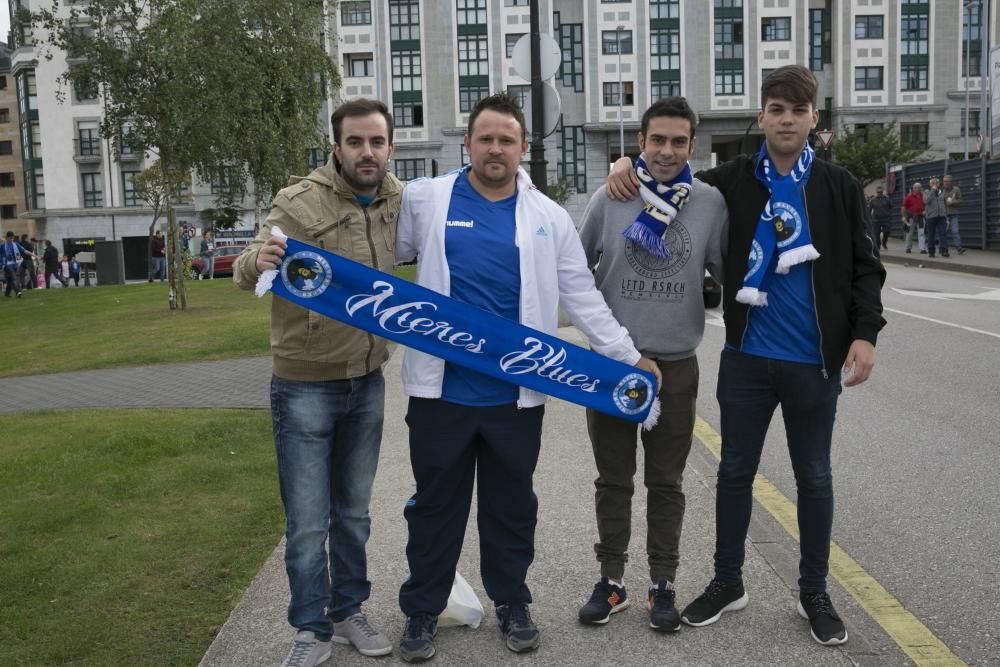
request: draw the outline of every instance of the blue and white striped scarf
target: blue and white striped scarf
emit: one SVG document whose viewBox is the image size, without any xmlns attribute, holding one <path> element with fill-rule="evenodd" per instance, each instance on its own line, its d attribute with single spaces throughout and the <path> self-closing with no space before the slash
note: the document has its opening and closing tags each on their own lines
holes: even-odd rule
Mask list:
<svg viewBox="0 0 1000 667">
<path fill-rule="evenodd" d="M 744 278 L 742 287 L 735 297 L 736 301 L 754 306 L 767 306 L 767 284 L 770 276 L 768 269 L 776 252 L 778 257 L 775 273 L 787 274 L 792 266 L 817 259 L 820 255 L 812 244 L 808 223 L 803 192 L 810 175 L 815 155 L 814 150 L 807 144 L 787 176 L 777 175 L 767 151 L 766 141 L 758 155 L 754 174 L 770 192 L 770 196 L 758 221 L 748 260 L 748 272 Z"/>
<path fill-rule="evenodd" d="M 625 238 L 639 244 L 651 254 L 661 259 L 669 259 L 670 255 L 663 237 L 670 223 L 674 220 L 689 197 L 692 189 L 692 179 L 690 167 L 686 164 L 679 174 L 668 183 L 659 183 L 649 171 L 644 160 L 644 155 L 640 155 L 634 166 L 635 172 L 640 182 L 639 192 L 646 205 L 632 224 L 623 231 Z"/>
</svg>

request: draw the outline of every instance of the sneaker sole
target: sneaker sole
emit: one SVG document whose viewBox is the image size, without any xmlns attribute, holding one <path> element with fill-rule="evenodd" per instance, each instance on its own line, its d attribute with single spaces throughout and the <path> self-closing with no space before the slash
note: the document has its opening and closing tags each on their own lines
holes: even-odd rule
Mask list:
<svg viewBox="0 0 1000 667">
<path fill-rule="evenodd" d="M 537 649 L 540 643 L 540 637 L 528 644 L 519 645 L 515 642 L 513 642 L 509 639 L 505 640 L 506 647 L 511 651 L 517 653 L 526 653 Z"/>
<path fill-rule="evenodd" d="M 680 630 L 681 625 L 680 621 L 673 627 L 661 625 L 655 625 L 650 619 L 649 628 L 662 632 L 676 632 Z M 647 600 L 647 610 L 651 615 L 652 611 L 652 606 Z"/>
<path fill-rule="evenodd" d="M 578 617 L 580 622 L 587 625 L 602 625 L 609 622 L 611 615 L 626 610 L 630 605 L 630 600 L 626 600 L 618 605 L 614 606 L 603 619 L 593 620 L 588 620 Z"/>
<path fill-rule="evenodd" d="M 742 610 L 746 607 L 749 601 L 749 595 L 745 591 L 742 597 L 730 603 L 724 607 L 715 615 L 699 622 L 692 622 L 682 615 L 682 622 L 693 627 L 702 627 L 713 624 L 718 621 L 723 613 Z"/>
<path fill-rule="evenodd" d="M 368 657 L 374 657 L 386 655 L 392 652 L 392 645 L 377 649 L 363 649 L 355 645 L 354 648 L 361 654 Z M 334 635 L 330 638 L 332 642 L 344 645 L 353 645 L 349 638 Z"/>
<path fill-rule="evenodd" d="M 400 656 L 403 661 L 409 663 L 418 663 L 427 661 L 433 658 L 436 652 L 436 650 L 432 647 L 428 655 L 409 655 L 401 651 L 400 652 Z"/>
<path fill-rule="evenodd" d="M 818 643 L 825 646 L 829 646 L 840 645 L 846 643 L 848 639 L 848 633 L 845 626 L 844 638 L 838 638 L 835 637 L 825 641 L 818 638 L 814 631 L 810 627 L 810 633 L 813 639 Z M 808 615 L 805 611 L 800 600 L 797 604 L 797 610 L 800 616 L 807 621 L 809 620 Z"/>
</svg>

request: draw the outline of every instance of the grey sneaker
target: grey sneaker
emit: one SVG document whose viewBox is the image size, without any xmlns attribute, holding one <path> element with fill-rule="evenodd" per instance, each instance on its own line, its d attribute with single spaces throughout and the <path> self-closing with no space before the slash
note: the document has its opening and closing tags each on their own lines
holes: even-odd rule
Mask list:
<svg viewBox="0 0 1000 667">
<path fill-rule="evenodd" d="M 392 646 L 385 636 L 370 624 L 365 614 L 359 612 L 339 622 L 333 622 L 333 633 L 331 641 L 342 644 L 352 644 L 362 655 L 371 657 L 386 655 L 392 652 Z"/>
<path fill-rule="evenodd" d="M 288 655 L 282 663 L 280 667 L 313 667 L 327 661 L 331 655 L 331 642 L 318 640 L 312 631 L 300 631 L 296 635 Z"/>
</svg>

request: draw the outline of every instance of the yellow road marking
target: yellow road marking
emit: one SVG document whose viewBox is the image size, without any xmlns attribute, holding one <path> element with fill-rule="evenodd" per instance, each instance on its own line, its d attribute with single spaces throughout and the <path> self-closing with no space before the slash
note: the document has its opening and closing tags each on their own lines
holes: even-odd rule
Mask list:
<svg viewBox="0 0 1000 667">
<path fill-rule="evenodd" d="M 886 632 L 918 667 L 958 667 L 966 664 L 956 655 L 852 558 L 835 543 L 831 543 L 830 560 L 830 572 L 838 582 Z M 773 484 L 758 473 L 753 484 L 753 496 L 785 529 L 797 542 L 799 538 L 796 506 Z M 718 461 L 721 457 L 721 436 L 699 416 L 695 425 L 695 435 Z"/>
</svg>

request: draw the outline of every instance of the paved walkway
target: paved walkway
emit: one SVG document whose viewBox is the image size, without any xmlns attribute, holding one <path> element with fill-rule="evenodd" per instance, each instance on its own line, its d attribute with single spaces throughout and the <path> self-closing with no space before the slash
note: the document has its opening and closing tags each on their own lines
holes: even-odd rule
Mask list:
<svg viewBox="0 0 1000 667">
<path fill-rule="evenodd" d="M 762 508 L 756 508 L 748 542 L 745 578 L 752 601 L 746 611 L 728 615 L 717 626 L 665 636 L 649 631 L 642 598 L 644 582 L 645 496 L 638 482 L 633 511 L 632 560 L 626 580 L 634 605 L 603 628 L 582 627 L 575 621 L 576 609 L 586 599 L 597 572 L 593 554 L 593 481 L 595 473 L 581 408 L 558 401 L 548 402 L 542 452 L 535 480 L 540 506 L 535 562 L 528 576 L 535 600 L 532 611 L 543 632 L 542 648 L 533 655 L 515 657 L 502 646 L 489 613 L 482 627 L 445 629 L 439 634 L 437 664 L 549 664 L 571 665 L 676 663 L 690 665 L 752 664 L 869 665 L 909 664 L 904 654 L 842 589 L 831 583 L 831 593 L 848 626 L 852 638 L 845 647 L 822 648 L 809 638 L 805 625 L 795 612 L 798 546 Z M 270 357 L 221 361 L 67 373 L 8 379 L 0 396 L 0 414 L 35 409 L 204 407 L 267 408 Z M 373 530 L 369 548 L 369 576 L 375 586 L 366 610 L 395 644 L 404 622 L 395 600 L 399 585 L 407 576 L 404 550 L 406 534 L 401 508 L 414 489 L 406 445 L 405 402 L 398 377 L 401 354 L 397 352 L 386 367 L 387 393 L 385 434 L 371 510 Z M 202 659 L 203 667 L 277 665 L 284 656 L 292 633 L 285 620 L 288 591 L 282 560 L 284 545 L 279 543 Z M 687 502 L 678 597 L 682 605 L 697 595 L 711 576 L 715 461 L 696 440 L 684 480 Z M 948 260 L 901 253 L 901 240 L 893 239 L 884 261 L 1000 276 L 1000 252 L 971 251 Z M 717 429 L 718 416 L 714 398 L 715 367 L 708 354 L 702 356 L 699 414 Z M 487 604 L 478 572 L 478 542 L 474 518 L 470 521 L 459 569 Z M 331 665 L 374 665 L 348 647 L 335 646 Z M 843 400 L 838 418 L 863 418 L 864 408 Z M 722 329 L 708 326 L 705 343 L 719 349 Z M 395 654 L 376 664 L 398 664 Z M 561 333 L 572 340 L 579 335 L 571 328 Z"/>
</svg>

